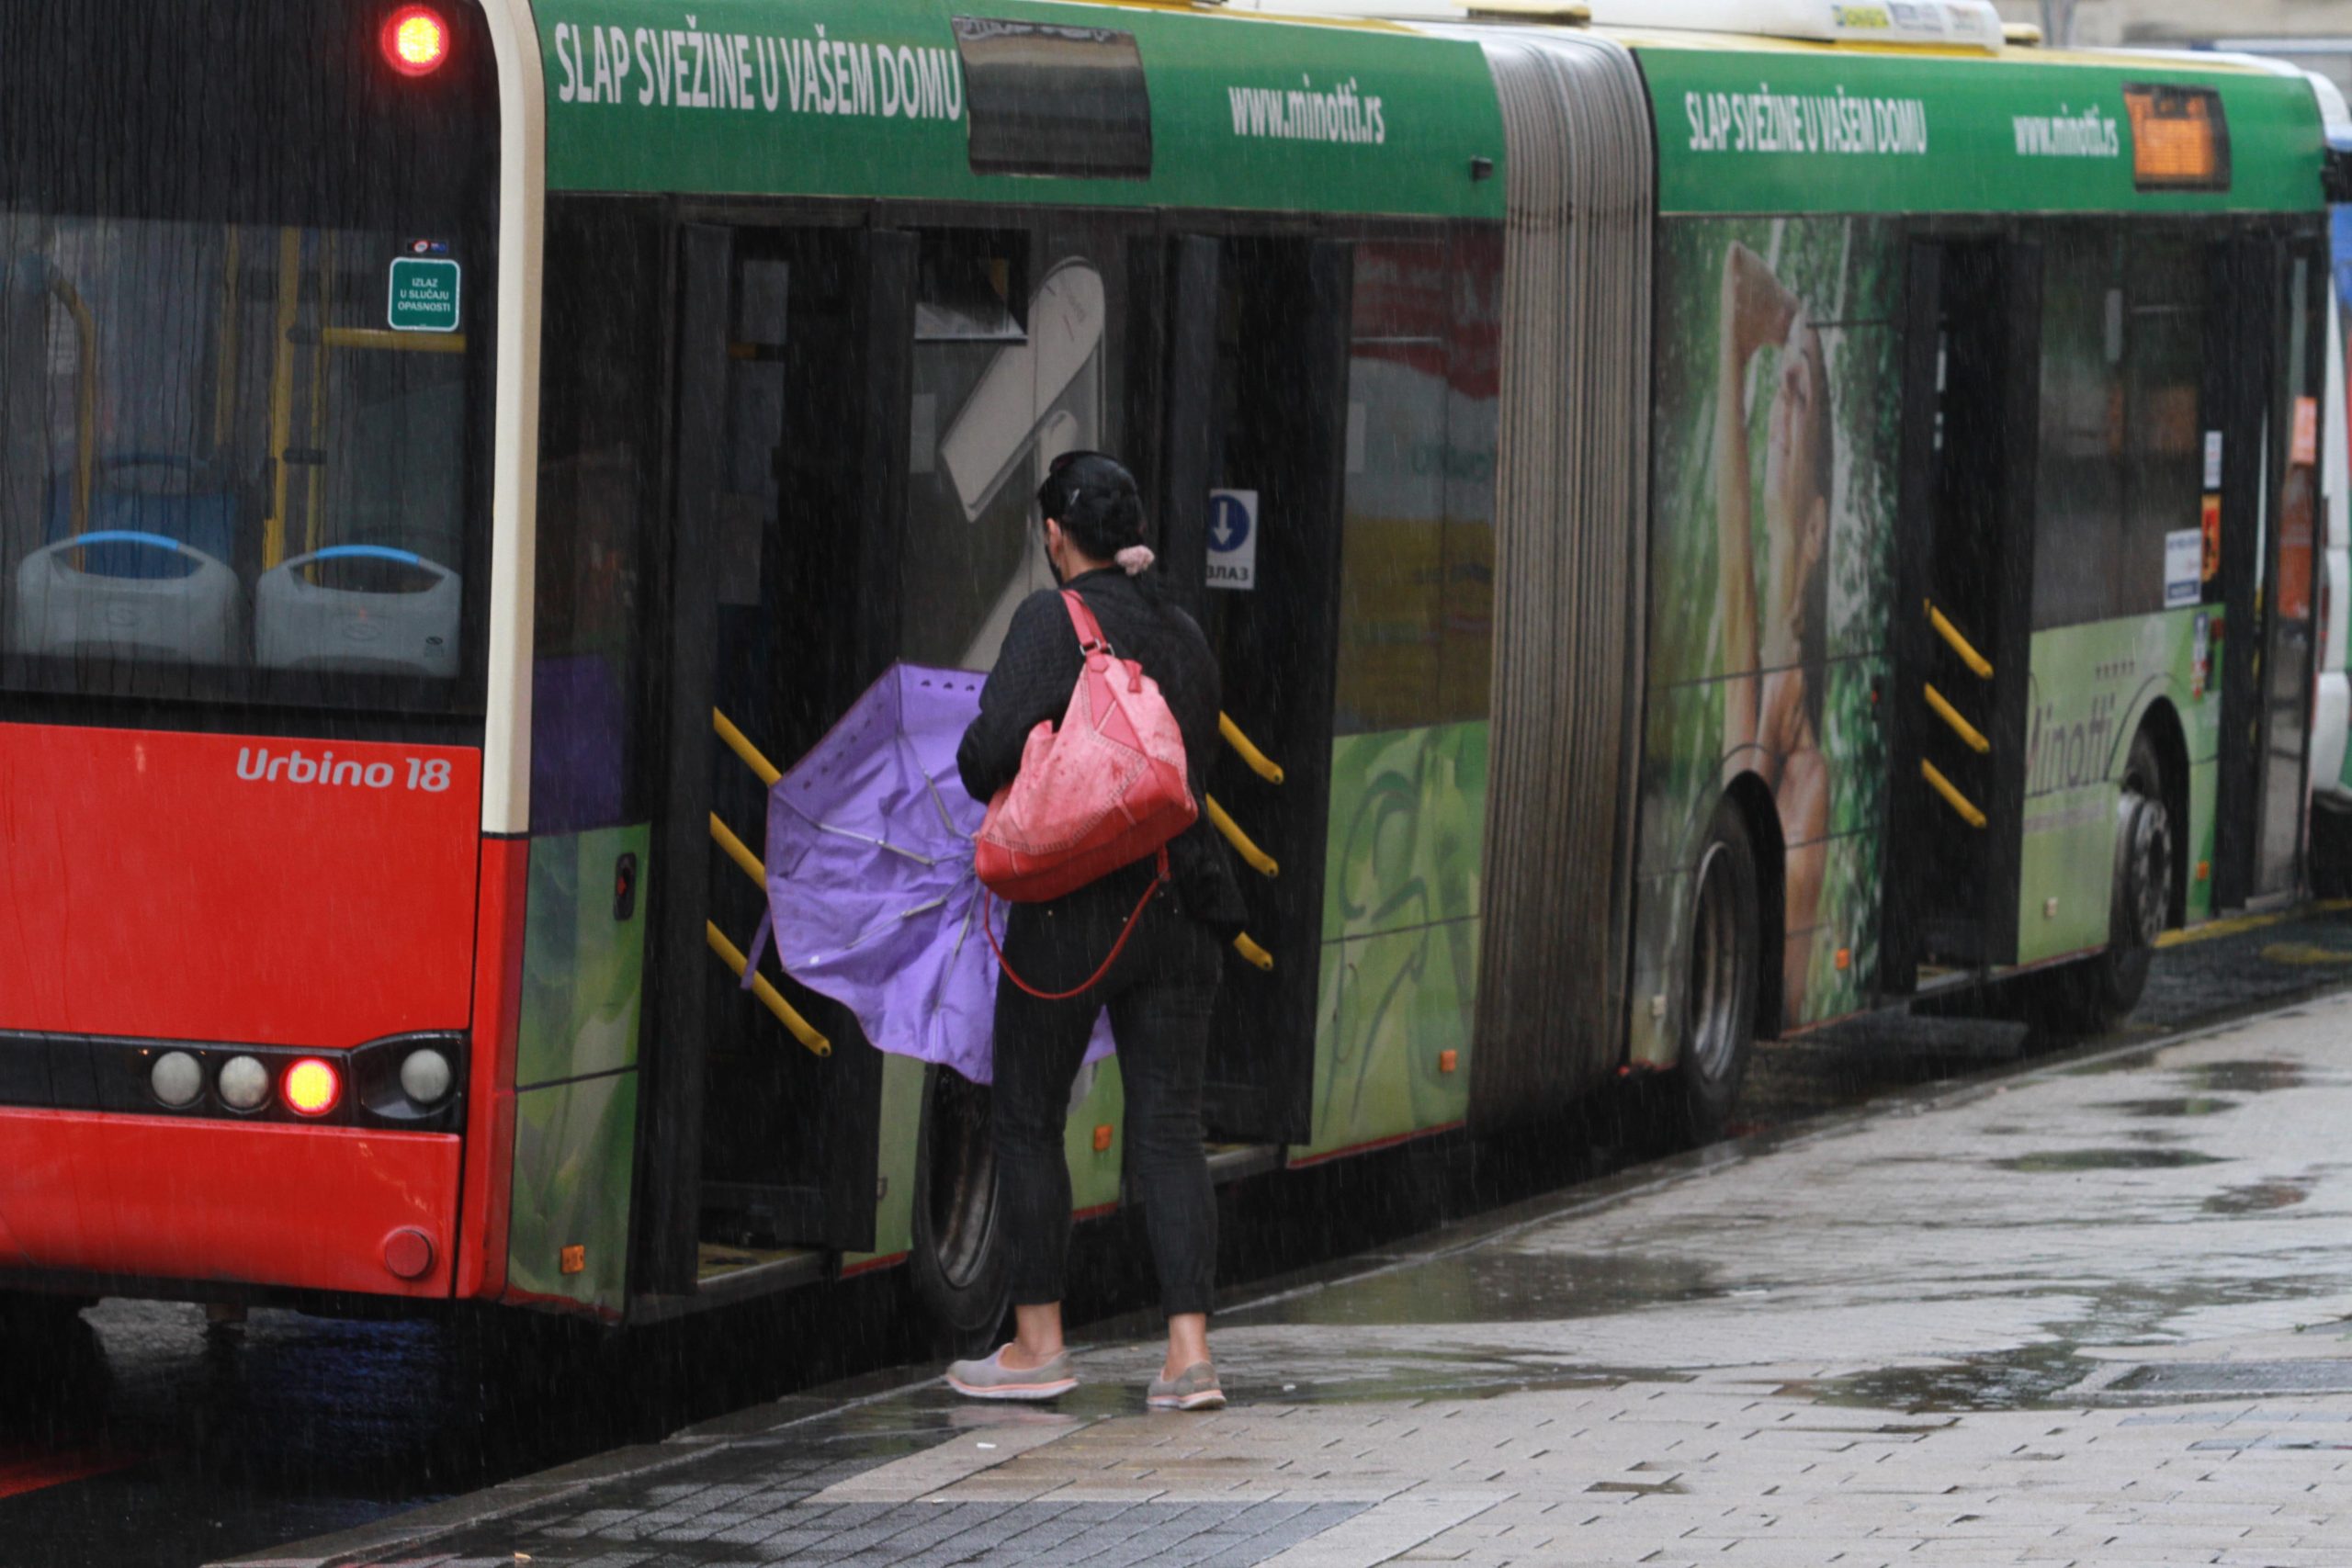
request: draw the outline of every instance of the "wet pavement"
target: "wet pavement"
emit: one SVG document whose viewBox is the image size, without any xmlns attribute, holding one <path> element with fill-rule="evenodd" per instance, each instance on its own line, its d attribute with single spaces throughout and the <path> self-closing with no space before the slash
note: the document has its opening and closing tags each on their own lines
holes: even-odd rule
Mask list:
<svg viewBox="0 0 2352 1568">
<path fill-rule="evenodd" d="M 380 1519 L 580 1460 L 589 1465 L 757 1402 L 820 1388 L 820 1415 L 843 1398 L 838 1380 L 870 1373 L 902 1383 L 933 1347 L 893 1273 L 607 1341 L 530 1314 L 488 1313 L 423 1321 L 337 1322 L 260 1310 L 243 1326 L 209 1325 L 200 1307 L 110 1301 L 32 1348 L 0 1341 L 0 1564 L 175 1568 Z M 1612 1252 L 1608 1266 L 1535 1269 L 1505 1249 L 1470 1252 L 1447 1269 L 1396 1269 L 1430 1251 L 1433 1228 L 1465 1215 L 1559 1211 L 1662 1178 L 1674 1151 L 1634 1085 L 1595 1097 L 1574 1124 L 1476 1152 L 1442 1142 L 1228 1190 L 1220 1270 L 1239 1300 L 1285 1292 L 1268 1279 L 1289 1268 L 1313 1281 L 1388 1269 L 1388 1298 L 1355 1292 L 1363 1311 L 1449 1322 L 1480 1320 L 1573 1290 L 1581 1312 L 1707 1297 L 1721 1284 L 1687 1255 Z M 1990 1083 L 2082 1047 L 2029 1040 L 2020 1026 L 1979 1019 L 1879 1016 L 1762 1049 L 1744 1093 L 1746 1151 L 1828 1115 L 1900 1113 L 1957 1082 Z M 2146 1000 L 2126 1039 L 2152 1040 L 2207 1019 L 2320 993 L 2352 981 L 2352 912 L 2339 907 L 2206 932 L 2160 955 Z M 1506 1345 L 1422 1358 L 1398 1350 L 1365 1377 L 1344 1362 L 1323 1369 L 1318 1399 L 1425 1382 L 1435 1389 L 1597 1386 L 1627 1368 L 1567 1368 Z M 2123 1134 L 2086 1146 L 2200 1150 L 2165 1135 L 2210 1104 L 2214 1117 L 2272 1089 L 2273 1070 L 2228 1068 L 2226 1060 L 2198 1079 L 2110 1093 Z M 1117 1219 L 1083 1228 L 1075 1260 L 1085 1292 L 1073 1315 L 1104 1336 L 1149 1296 L 1137 1238 Z M 2216 1215 L 2290 1213 L 2310 1201 L 2300 1172 L 2252 1178 L 2219 1166 L 2199 1211 Z M 2068 1156 L 2069 1147 L 2018 1147 L 1995 1157 Z"/>
<path fill-rule="evenodd" d="M 1340 1568 L 1396 1561 L 1474 1563 L 2346 1563 L 2352 1551 L 2352 996 L 2334 993 L 2175 1037 L 2018 1063 L 2024 1043 L 1980 1022 L 1917 1025 L 1978 1076 L 1626 1170 L 1570 1192 L 1531 1200 L 1268 1291 L 1220 1318 L 1216 1345 L 1234 1408 L 1213 1416 L 1145 1414 L 1140 1391 L 1158 1357 L 1135 1321 L 1080 1337 L 1081 1389 L 1048 1412 L 961 1405 L 935 1382 L 857 1383 L 821 1391 L 254 1562 L 693 1568 L 806 1560 L 841 1565 L 1187 1564 Z M 2328 970 L 2311 949 L 2352 958 L 2352 933 L 2330 919 L 2222 937 L 2295 952 L 2244 968 Z M 1788 1051 L 1799 1068 L 1839 1048 L 1826 1037 Z"/>
</svg>

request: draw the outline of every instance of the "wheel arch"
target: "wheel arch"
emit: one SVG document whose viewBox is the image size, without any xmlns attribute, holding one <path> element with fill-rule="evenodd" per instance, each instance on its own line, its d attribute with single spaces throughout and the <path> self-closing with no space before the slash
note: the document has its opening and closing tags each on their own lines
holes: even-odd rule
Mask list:
<svg viewBox="0 0 2352 1568">
<path fill-rule="evenodd" d="M 2171 884 L 2167 917 L 2168 927 L 2177 928 L 2186 923 L 2190 851 L 2189 763 L 2185 731 L 2177 710 L 2169 699 L 2160 695 L 2148 705 L 2132 732 L 2134 740 L 2145 734 L 2154 745 L 2164 772 L 2164 806 L 2173 823 Z"/>
<path fill-rule="evenodd" d="M 1785 843 L 1774 796 L 1760 775 L 1748 771 L 1736 776 L 1725 787 L 1723 797 L 1736 807 L 1748 833 L 1757 877 L 1758 931 L 1758 968 L 1755 1035 L 1758 1040 L 1780 1037 L 1784 1010 L 1782 960 L 1786 946 Z"/>
</svg>

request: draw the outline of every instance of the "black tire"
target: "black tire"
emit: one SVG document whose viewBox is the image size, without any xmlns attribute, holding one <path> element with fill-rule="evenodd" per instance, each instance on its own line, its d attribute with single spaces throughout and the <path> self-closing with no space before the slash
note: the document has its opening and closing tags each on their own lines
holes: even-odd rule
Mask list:
<svg viewBox="0 0 2352 1568">
<path fill-rule="evenodd" d="M 1009 1259 L 996 1193 L 996 1169 L 990 1134 L 990 1092 L 946 1068 L 927 1068 L 916 1166 L 910 1272 L 913 1292 L 954 1351 L 986 1348 L 1009 1311 Z"/>
<path fill-rule="evenodd" d="M 1695 1143 L 1720 1140 L 1729 1124 L 1753 1048 L 1761 972 L 1761 918 L 1758 877 L 1751 837 L 1737 804 L 1727 798 L 1719 805 L 1695 873 L 1691 920 L 1686 953 L 1681 1041 L 1674 1099 L 1686 1132 Z"/>
<path fill-rule="evenodd" d="M 85 1331 L 80 1314 L 96 1303 L 91 1298 L 31 1292 L 0 1292 L 0 1344 L 23 1348 L 52 1347 Z"/>
<path fill-rule="evenodd" d="M 2341 898 L 2352 894 L 2352 807 L 2337 798 L 2313 792 L 2310 818 L 2310 872 L 2313 893 L 2322 898 Z"/>
<path fill-rule="evenodd" d="M 2072 1037 L 2108 1033 L 2130 1017 L 2144 989 L 2157 939 L 2170 924 L 2176 857 L 2174 833 L 2162 757 L 2151 735 L 2144 728 L 2132 741 L 2119 797 L 2109 943 L 2100 953 L 2026 978 L 2023 993 L 2025 1021 L 2036 1033 Z"/>
</svg>

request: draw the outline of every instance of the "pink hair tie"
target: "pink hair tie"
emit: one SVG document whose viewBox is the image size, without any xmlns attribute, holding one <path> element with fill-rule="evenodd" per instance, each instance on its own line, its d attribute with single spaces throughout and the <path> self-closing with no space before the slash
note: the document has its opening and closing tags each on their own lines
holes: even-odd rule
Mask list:
<svg viewBox="0 0 2352 1568">
<path fill-rule="evenodd" d="M 1114 557 L 1115 563 L 1130 576 L 1137 576 L 1151 567 L 1156 561 L 1155 552 L 1146 546 L 1138 545 L 1119 550 Z"/>
</svg>

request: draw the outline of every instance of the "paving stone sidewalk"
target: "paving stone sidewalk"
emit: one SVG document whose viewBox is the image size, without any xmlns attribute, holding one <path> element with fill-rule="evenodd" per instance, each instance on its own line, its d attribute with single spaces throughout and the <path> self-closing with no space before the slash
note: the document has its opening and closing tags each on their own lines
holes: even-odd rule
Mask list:
<svg viewBox="0 0 2352 1568">
<path fill-rule="evenodd" d="M 2352 998 L 2336 998 L 2178 1043 L 2040 1071 L 1679 1168 L 1610 1198 L 1453 1237 L 1377 1272 L 1272 1300 L 1222 1319 L 1216 1343 L 1235 1407 L 1209 1416 L 1145 1414 L 1140 1391 L 1158 1352 L 1135 1343 L 1085 1348 L 1082 1389 L 1054 1412 L 959 1406 L 934 1383 L 809 1416 L 807 1403 L 684 1436 L 604 1481 L 548 1489 L 502 1516 L 388 1550 L 293 1549 L 267 1561 L 469 1568 L 733 1568 L 790 1561 L 859 1568 L 973 1565 L 1364 1568 L 1378 1562 L 1616 1564 L 2352 1564 Z"/>
</svg>

